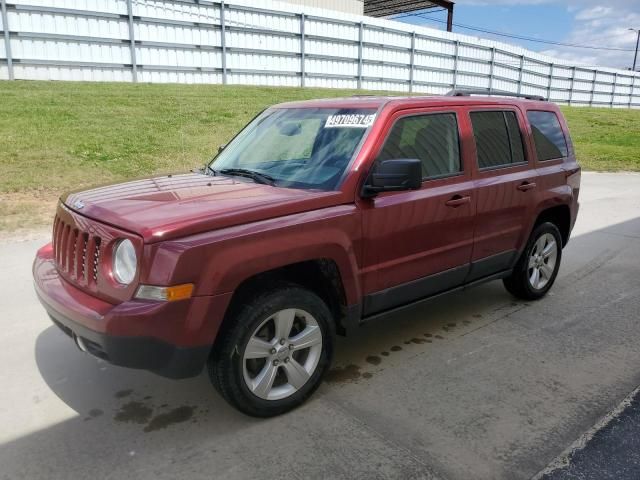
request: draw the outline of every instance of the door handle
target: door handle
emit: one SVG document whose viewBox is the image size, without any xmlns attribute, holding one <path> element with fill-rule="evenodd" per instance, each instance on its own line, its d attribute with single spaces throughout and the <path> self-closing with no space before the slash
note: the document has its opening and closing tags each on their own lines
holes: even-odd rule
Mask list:
<svg viewBox="0 0 640 480">
<path fill-rule="evenodd" d="M 468 196 L 464 196 L 456 195 L 453 197 L 445 203 L 445 205 L 450 207 L 454 207 L 454 208 L 462 205 L 470 203 L 472 197 Z"/>
<path fill-rule="evenodd" d="M 530 190 L 534 188 L 537 186 L 535 182 L 523 182 L 522 184 L 517 187 L 517 189 L 524 192 Z"/>
</svg>

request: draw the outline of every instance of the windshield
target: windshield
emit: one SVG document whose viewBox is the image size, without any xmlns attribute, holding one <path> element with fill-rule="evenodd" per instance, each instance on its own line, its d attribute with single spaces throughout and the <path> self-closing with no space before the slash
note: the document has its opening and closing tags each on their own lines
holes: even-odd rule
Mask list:
<svg viewBox="0 0 640 480">
<path fill-rule="evenodd" d="M 210 169 L 215 173 L 244 176 L 251 172 L 259 174 L 253 176 L 254 180 L 268 178 L 273 185 L 285 187 L 331 190 L 336 189 L 351 159 L 369 127 L 375 119 L 376 109 L 298 108 L 268 109 L 251 122 L 210 164 Z"/>
</svg>

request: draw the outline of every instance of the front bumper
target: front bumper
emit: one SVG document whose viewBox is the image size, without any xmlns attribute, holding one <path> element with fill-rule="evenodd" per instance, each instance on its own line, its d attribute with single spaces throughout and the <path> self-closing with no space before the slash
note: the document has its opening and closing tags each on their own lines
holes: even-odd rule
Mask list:
<svg viewBox="0 0 640 480">
<path fill-rule="evenodd" d="M 114 305 L 90 295 L 72 285 L 58 275 L 51 253 L 51 246 L 47 245 L 38 251 L 33 267 L 34 285 L 38 298 L 55 324 L 76 341 L 79 346 L 89 353 L 110 363 L 125 367 L 149 370 L 168 378 L 183 378 L 199 375 L 209 354 L 222 319 L 228 300 L 226 295 L 211 297 L 194 297 L 188 300 L 173 302 L 160 302 L 133 300 Z"/>
</svg>

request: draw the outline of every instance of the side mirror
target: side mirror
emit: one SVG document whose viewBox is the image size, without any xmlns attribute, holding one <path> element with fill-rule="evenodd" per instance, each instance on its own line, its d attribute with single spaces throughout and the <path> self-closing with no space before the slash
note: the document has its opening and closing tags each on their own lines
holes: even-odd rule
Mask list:
<svg viewBox="0 0 640 480">
<path fill-rule="evenodd" d="M 390 191 L 415 190 L 420 188 L 422 183 L 422 165 L 420 160 L 416 159 L 393 159 L 380 162 L 375 165 L 363 187 L 362 196 L 366 198 L 374 196 L 381 192 Z"/>
<path fill-rule="evenodd" d="M 222 152 L 226 147 L 227 145 L 225 144 L 223 144 L 218 147 L 218 153 Z"/>
</svg>

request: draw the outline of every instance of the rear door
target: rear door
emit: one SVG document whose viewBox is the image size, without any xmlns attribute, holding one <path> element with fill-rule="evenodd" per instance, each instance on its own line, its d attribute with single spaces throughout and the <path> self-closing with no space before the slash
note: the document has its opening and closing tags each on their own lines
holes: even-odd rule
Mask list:
<svg viewBox="0 0 640 480">
<path fill-rule="evenodd" d="M 567 181 L 569 175 L 578 171 L 578 166 L 573 155 L 573 150 L 569 136 L 562 127 L 562 120 L 558 113 L 550 110 L 527 110 L 526 114 L 531 128 L 531 137 L 536 159 L 536 164 L 538 176 L 539 205 L 550 206 L 557 202 L 557 198 L 560 194 L 566 196 L 573 197 L 573 202 L 577 202 L 577 192 L 573 192 Z"/>
<path fill-rule="evenodd" d="M 461 284 L 468 273 L 473 241 L 473 219 L 475 204 L 471 174 L 468 163 L 469 154 L 468 135 L 461 135 L 460 120 L 464 113 L 459 107 L 435 110 L 425 108 L 401 111 L 392 116 L 382 137 L 384 142 L 374 150 L 375 160 L 380 161 L 401 158 L 417 158 L 423 162 L 423 185 L 419 190 L 382 193 L 374 198 L 361 200 L 364 235 L 365 276 L 372 281 L 365 282 L 364 312 L 365 316 L 417 300 Z"/>
<path fill-rule="evenodd" d="M 473 132 L 475 155 L 473 174 L 477 200 L 474 241 L 470 272 L 467 281 L 473 281 L 512 267 L 528 235 L 529 219 L 535 210 L 537 189 L 537 174 L 527 144 L 523 141 L 526 122 L 520 109 L 514 106 L 494 106 L 483 108 L 470 108 L 468 113 Z"/>
</svg>

